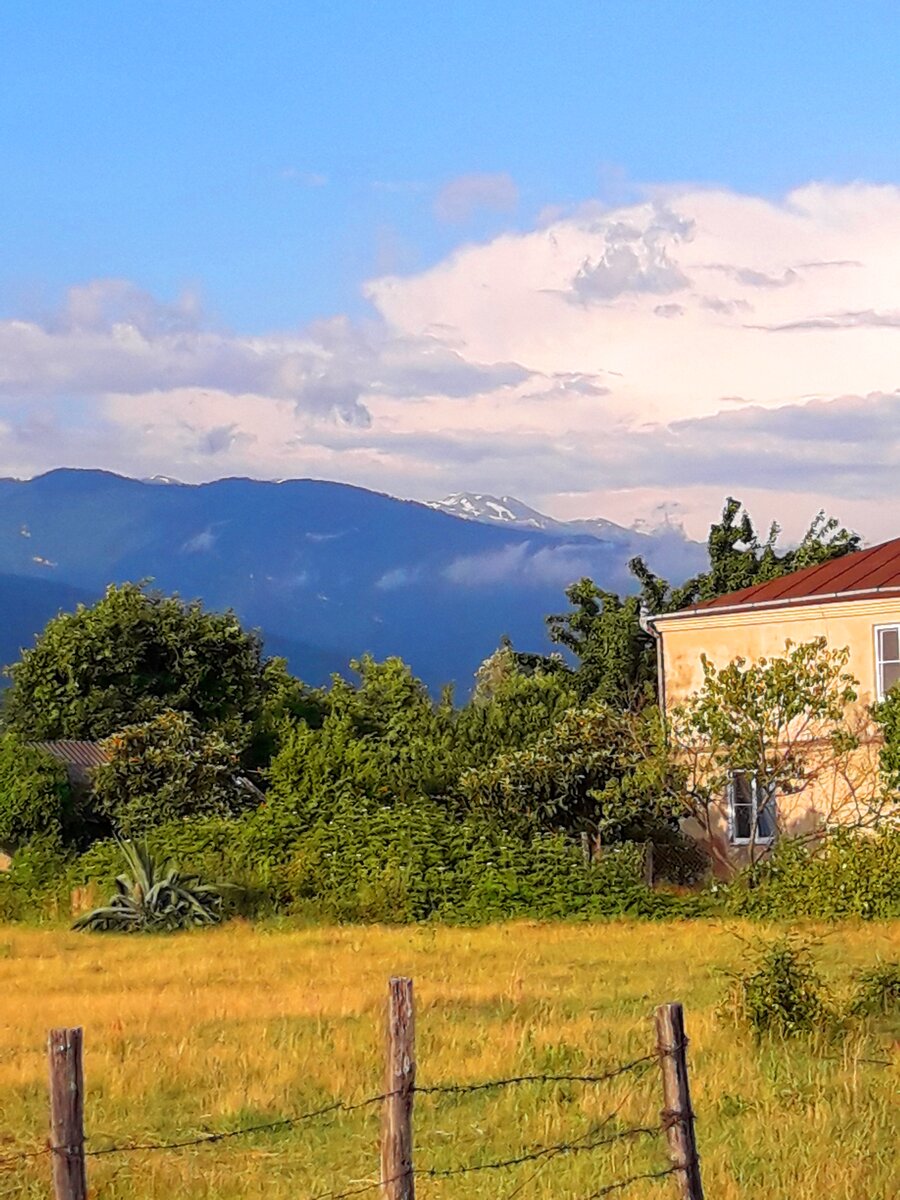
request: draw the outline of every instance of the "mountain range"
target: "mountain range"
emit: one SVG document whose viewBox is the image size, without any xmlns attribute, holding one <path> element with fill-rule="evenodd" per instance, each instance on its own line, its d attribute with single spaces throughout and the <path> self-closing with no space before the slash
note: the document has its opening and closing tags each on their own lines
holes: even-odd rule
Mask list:
<svg viewBox="0 0 900 1200">
<path fill-rule="evenodd" d="M 461 493 L 429 504 L 403 500 L 344 484 L 304 479 L 273 482 L 234 478 L 190 486 L 166 479 L 133 480 L 105 472 L 61 469 L 29 480 L 0 479 L 0 662 L 13 662 L 53 614 L 96 599 L 108 583 L 142 579 L 217 609 L 232 607 L 247 625 L 261 629 L 268 653 L 284 654 L 293 670 L 310 683 L 324 682 L 331 671 L 346 672 L 348 660 L 368 650 L 377 657 L 400 654 L 433 689 L 452 680 L 464 694 L 478 665 L 506 633 L 521 649 L 547 650 L 544 615 L 565 609 L 564 586 L 586 574 L 611 590 L 631 590 L 627 559 L 641 553 L 659 573 L 679 579 L 697 570 L 706 557 L 704 549 L 670 526 L 646 533 L 601 520 L 558 522 L 511 498 Z"/>
</svg>

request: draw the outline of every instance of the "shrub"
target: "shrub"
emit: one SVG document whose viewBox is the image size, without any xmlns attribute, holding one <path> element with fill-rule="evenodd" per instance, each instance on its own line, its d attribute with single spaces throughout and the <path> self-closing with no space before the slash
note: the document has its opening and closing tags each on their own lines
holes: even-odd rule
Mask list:
<svg viewBox="0 0 900 1200">
<path fill-rule="evenodd" d="M 729 909 L 742 916 L 771 919 L 806 917 L 825 920 L 853 916 L 869 919 L 888 919 L 900 915 L 900 828 L 887 827 L 874 834 L 838 830 L 810 848 L 793 839 L 780 842 L 770 857 L 747 870 L 728 890 Z"/>
<path fill-rule="evenodd" d="M 258 797 L 240 782 L 239 754 L 218 731 L 203 731 L 194 717 L 182 712 L 167 711 L 144 723 L 127 727 L 102 742 L 110 760 L 94 772 L 94 802 L 98 811 L 108 819 L 114 830 L 127 836 L 142 835 L 160 823 L 183 817 L 231 816 L 257 803 Z"/>
<path fill-rule="evenodd" d="M 0 849 L 11 855 L 35 837 L 51 837 L 60 841 L 72 826 L 73 802 L 65 766 L 44 751 L 25 742 L 14 733 L 5 733 L 0 740 Z"/>
<path fill-rule="evenodd" d="M 116 878 L 116 890 L 108 905 L 98 908 L 78 919 L 73 925 L 73 929 L 109 932 L 164 932 L 216 924 L 222 920 L 222 895 L 218 889 L 203 883 L 196 877 L 183 874 L 169 862 L 164 863 L 154 857 L 145 846 L 123 842 L 120 849 L 127 871 Z"/>
<path fill-rule="evenodd" d="M 788 935 L 757 948 L 751 961 L 744 970 L 732 975 L 730 987 L 721 1011 L 738 1023 L 749 1028 L 758 1040 L 765 1035 L 788 1037 L 829 1029 L 834 1024 L 834 1011 L 807 944 Z"/>
<path fill-rule="evenodd" d="M 888 1015 L 900 1011 L 900 962 L 896 961 L 881 962 L 857 975 L 848 1010 L 851 1016 L 859 1017 Z"/>
</svg>

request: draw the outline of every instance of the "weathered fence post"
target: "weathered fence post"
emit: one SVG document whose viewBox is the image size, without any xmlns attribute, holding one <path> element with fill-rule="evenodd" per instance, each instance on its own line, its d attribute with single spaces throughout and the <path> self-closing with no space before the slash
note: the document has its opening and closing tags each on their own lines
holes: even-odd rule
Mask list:
<svg viewBox="0 0 900 1200">
<path fill-rule="evenodd" d="M 415 1200 L 415 1180 L 413 1171 L 412 1113 L 416 1069 L 415 1056 L 413 982 L 410 978 L 390 978 L 389 985 L 387 1063 L 381 1144 L 381 1186 L 383 1200 Z"/>
<path fill-rule="evenodd" d="M 685 1033 L 683 1009 L 681 1003 L 670 1003 L 659 1006 L 656 1011 L 656 1027 L 664 1096 L 663 1123 L 666 1131 L 670 1157 L 681 1189 L 682 1200 L 703 1200 L 703 1191 L 694 1128 L 694 1116 L 691 1104 L 686 1052 L 687 1040 Z"/>
<path fill-rule="evenodd" d="M 87 1200 L 87 1188 L 84 1151 L 82 1033 L 82 1028 L 59 1028 L 50 1031 L 48 1041 L 51 1123 L 50 1147 L 53 1189 L 56 1200 Z"/>
</svg>

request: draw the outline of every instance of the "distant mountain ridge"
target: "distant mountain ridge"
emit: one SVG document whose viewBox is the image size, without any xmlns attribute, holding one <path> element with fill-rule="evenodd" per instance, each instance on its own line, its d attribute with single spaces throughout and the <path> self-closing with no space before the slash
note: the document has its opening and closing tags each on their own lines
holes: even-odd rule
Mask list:
<svg viewBox="0 0 900 1200">
<path fill-rule="evenodd" d="M 644 545 L 647 537 L 653 537 L 653 532 L 628 528 L 602 518 L 575 519 L 563 521 L 547 516 L 514 497 L 464 492 L 450 494 L 442 500 L 424 502 L 430 507 L 464 519 L 527 529 L 533 529 L 562 536 L 587 535 L 615 542 L 632 542 L 639 548 Z"/>
<path fill-rule="evenodd" d="M 261 628 L 269 652 L 285 654 L 293 670 L 310 682 L 323 682 L 331 671 L 346 671 L 348 659 L 369 651 L 379 657 L 399 653 L 432 688 L 450 680 L 467 692 L 476 667 L 506 633 L 522 648 L 547 649 L 543 616 L 565 608 L 564 586 L 585 574 L 618 591 L 634 587 L 626 569 L 629 556 L 642 552 L 659 571 L 677 578 L 690 574 L 704 559 L 703 549 L 674 531 L 646 534 L 614 527 L 607 537 L 546 518 L 547 527 L 526 524 L 542 516 L 518 502 L 503 502 L 512 516 L 492 522 L 343 484 L 311 480 L 263 481 L 231 478 L 194 486 L 164 479 L 140 481 L 105 472 L 60 469 L 31 480 L 0 479 L 0 661 L 10 663 L 56 611 L 98 597 L 109 582 L 150 579 L 161 589 L 199 598 L 212 609 L 233 608 L 247 625 Z"/>
</svg>

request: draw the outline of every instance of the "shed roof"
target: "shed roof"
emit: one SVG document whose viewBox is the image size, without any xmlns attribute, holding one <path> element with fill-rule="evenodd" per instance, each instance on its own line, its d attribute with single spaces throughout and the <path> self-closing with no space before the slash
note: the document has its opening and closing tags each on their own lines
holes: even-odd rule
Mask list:
<svg viewBox="0 0 900 1200">
<path fill-rule="evenodd" d="M 33 743 L 36 747 L 48 753 L 66 765 L 72 783 L 88 783 L 91 770 L 107 763 L 109 759 L 107 754 L 97 742 L 77 740 L 55 740 Z"/>
<path fill-rule="evenodd" d="M 816 566 L 805 568 L 770 581 L 749 587 L 696 604 L 678 612 L 662 615 L 655 620 L 706 614 L 717 611 L 728 612 L 754 609 L 771 609 L 791 605 L 823 603 L 855 599 L 863 600 L 895 595 L 900 599 L 900 537 L 867 549 L 855 552 Z"/>
</svg>

